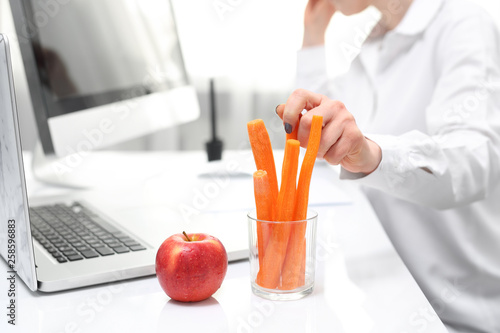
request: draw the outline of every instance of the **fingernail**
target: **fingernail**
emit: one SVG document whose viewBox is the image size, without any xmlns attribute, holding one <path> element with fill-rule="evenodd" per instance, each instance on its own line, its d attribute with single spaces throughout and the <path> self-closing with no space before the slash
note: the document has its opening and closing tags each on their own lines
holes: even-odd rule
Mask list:
<svg viewBox="0 0 500 333">
<path fill-rule="evenodd" d="M 287 123 L 284 124 L 285 131 L 287 134 L 291 134 L 293 130 L 293 128 L 291 124 Z"/>
<path fill-rule="evenodd" d="M 278 114 L 278 107 L 282 104 L 278 104 L 275 109 L 275 113 Z"/>
</svg>

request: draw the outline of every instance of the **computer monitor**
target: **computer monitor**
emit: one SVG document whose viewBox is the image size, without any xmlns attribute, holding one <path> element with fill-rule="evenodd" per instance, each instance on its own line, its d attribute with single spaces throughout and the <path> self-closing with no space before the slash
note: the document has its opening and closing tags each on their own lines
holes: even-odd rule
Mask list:
<svg viewBox="0 0 500 333">
<path fill-rule="evenodd" d="M 199 116 L 199 106 L 195 90 L 189 83 L 183 59 L 170 0 L 10 0 L 11 7 L 41 144 L 45 156 L 62 157 L 84 151 L 95 150 L 138 137 L 171 126 L 194 120 Z"/>
</svg>

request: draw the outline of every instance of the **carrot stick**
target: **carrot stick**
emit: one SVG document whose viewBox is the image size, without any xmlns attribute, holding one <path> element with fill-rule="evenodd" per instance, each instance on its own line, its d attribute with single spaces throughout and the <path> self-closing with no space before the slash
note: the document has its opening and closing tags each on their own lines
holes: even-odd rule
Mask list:
<svg viewBox="0 0 500 333">
<path fill-rule="evenodd" d="M 269 185 L 269 197 L 266 199 L 271 207 L 271 217 L 266 220 L 275 221 L 276 217 L 276 205 L 278 194 L 278 184 L 274 159 L 271 142 L 266 128 L 262 119 L 257 119 L 247 123 L 248 135 L 257 169 L 260 170 L 266 171 Z M 259 255 L 259 273 L 263 275 L 264 271 L 261 268 L 267 242 L 271 235 L 272 224 L 266 224 L 267 227 L 262 228 L 263 223 L 259 229 L 260 239 L 258 238 L 258 242 L 260 242 Z M 262 246 L 264 246 L 264 250 L 262 250 Z"/>
<path fill-rule="evenodd" d="M 285 259 L 290 232 L 290 227 L 288 223 L 276 223 L 272 228 L 270 236 L 263 260 L 262 267 L 257 276 L 256 282 L 261 286 L 265 288 L 274 289 L 278 287 L 280 283 L 282 265 Z M 294 209 L 299 152 L 300 152 L 300 143 L 296 140 L 287 140 L 285 148 L 285 153 L 283 163 L 282 179 L 280 191 L 278 197 L 277 221 L 283 222 L 292 220 L 294 215 Z"/>
<path fill-rule="evenodd" d="M 310 182 L 320 143 L 323 120 L 322 116 L 314 115 L 312 121 L 311 128 L 306 153 L 303 160 L 300 172 L 295 203 L 294 221 L 306 220 L 307 214 Z M 283 265 L 282 282 L 281 288 L 285 290 L 291 290 L 300 286 L 300 281 L 304 281 L 301 271 L 301 266 L 305 265 L 305 257 L 306 253 L 305 239 L 306 223 L 297 223 L 292 226 L 286 260 Z"/>
<path fill-rule="evenodd" d="M 293 129 L 292 133 L 288 134 L 287 132 L 286 136 L 286 140 L 292 139 L 296 140 L 299 138 L 297 137 L 299 125 L 302 114 L 301 115 L 300 113 L 299 118 Z"/>
<path fill-rule="evenodd" d="M 257 170 L 262 170 L 267 172 L 269 180 L 273 210 L 272 221 L 274 221 L 277 213 L 275 212 L 278 195 L 278 184 L 274 159 L 271 142 L 269 136 L 262 119 L 257 119 L 247 123 L 247 128 L 250 142 Z"/>
<path fill-rule="evenodd" d="M 256 207 L 257 219 L 257 241 L 259 261 L 259 269 L 261 269 L 263 258 L 270 234 L 269 224 L 260 221 L 272 221 L 272 210 L 273 210 L 270 190 L 269 179 L 266 171 L 260 170 L 253 173 L 254 186 L 254 191 Z"/>
<path fill-rule="evenodd" d="M 300 141 L 291 139 L 286 142 L 284 158 L 283 162 L 281 187 L 279 192 L 277 204 L 278 209 L 277 214 L 277 221 L 292 221 L 294 217 L 295 208 L 295 196 L 297 180 L 298 161 L 300 150 Z"/>
<path fill-rule="evenodd" d="M 298 188 L 296 200 L 296 209 L 294 219 L 297 220 L 301 220 L 306 219 L 307 213 L 309 194 L 309 189 L 313 170 L 320 145 L 323 122 L 323 117 L 314 115 L 312 120 L 310 133 L 306 152 L 301 167 L 298 184 Z"/>
</svg>

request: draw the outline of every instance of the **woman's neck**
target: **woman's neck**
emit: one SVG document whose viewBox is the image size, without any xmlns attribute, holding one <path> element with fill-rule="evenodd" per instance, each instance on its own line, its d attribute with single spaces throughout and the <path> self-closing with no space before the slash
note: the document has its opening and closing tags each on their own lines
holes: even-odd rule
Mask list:
<svg viewBox="0 0 500 333">
<path fill-rule="evenodd" d="M 413 0 L 374 0 L 373 5 L 382 13 L 382 17 L 379 23 L 386 31 L 392 30 L 400 23 L 407 12 Z"/>
</svg>

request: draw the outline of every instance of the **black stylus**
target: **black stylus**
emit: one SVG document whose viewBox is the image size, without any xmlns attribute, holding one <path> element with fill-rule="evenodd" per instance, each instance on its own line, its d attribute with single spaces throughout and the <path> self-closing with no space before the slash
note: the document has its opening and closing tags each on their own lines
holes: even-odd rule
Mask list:
<svg viewBox="0 0 500 333">
<path fill-rule="evenodd" d="M 215 94 L 214 82 L 213 77 L 210 81 L 210 113 L 211 119 L 210 117 L 211 132 L 212 136 L 211 141 L 206 143 L 206 148 L 208 157 L 208 161 L 212 161 L 221 160 L 222 154 L 223 142 L 217 138 L 217 131 L 216 127 L 217 123 L 216 113 Z"/>
</svg>

